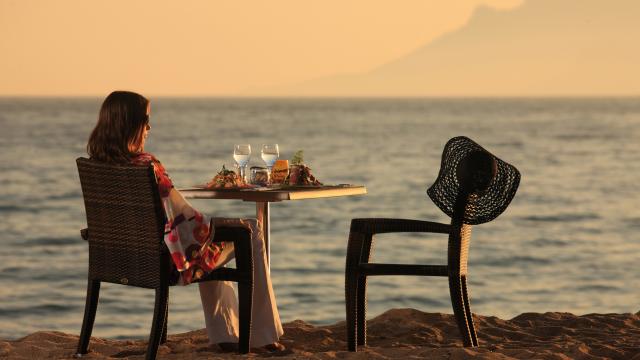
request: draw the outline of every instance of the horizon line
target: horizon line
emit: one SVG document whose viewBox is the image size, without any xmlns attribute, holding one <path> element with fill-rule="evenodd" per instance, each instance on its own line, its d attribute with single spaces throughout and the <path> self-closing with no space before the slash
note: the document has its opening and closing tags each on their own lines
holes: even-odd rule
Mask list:
<svg viewBox="0 0 640 360">
<path fill-rule="evenodd" d="M 604 98 L 640 98 L 640 94 L 542 94 L 520 95 L 502 95 L 498 94 L 492 95 L 205 95 L 174 95 L 170 94 L 158 95 L 143 95 L 149 98 L 193 99 L 575 99 Z M 103 94 L 88 94 L 82 95 L 66 94 L 62 95 L 16 94 L 0 94 L 0 99 L 15 99 L 19 98 L 24 99 L 30 98 L 35 99 L 88 98 L 101 98 L 106 97 L 108 93 Z"/>
</svg>

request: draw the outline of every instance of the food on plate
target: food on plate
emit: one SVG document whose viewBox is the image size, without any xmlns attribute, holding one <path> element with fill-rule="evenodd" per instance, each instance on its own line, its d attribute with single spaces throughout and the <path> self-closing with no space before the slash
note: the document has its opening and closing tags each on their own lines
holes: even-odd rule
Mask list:
<svg viewBox="0 0 640 360">
<path fill-rule="evenodd" d="M 300 165 L 304 164 L 304 152 L 303 150 L 299 150 L 294 153 L 294 154 L 291 161 L 292 165 Z"/>
<path fill-rule="evenodd" d="M 291 162 L 292 164 L 289 170 L 289 176 L 285 179 L 285 183 L 289 185 L 300 186 L 298 185 L 311 186 L 322 186 L 322 183 L 317 180 L 311 173 L 311 169 L 304 164 L 304 154 L 303 150 L 298 150 L 294 155 Z"/>
<path fill-rule="evenodd" d="M 219 189 L 228 188 L 247 187 L 247 186 L 239 175 L 235 172 L 227 169 L 224 165 L 221 171 L 216 174 L 206 185 L 206 189 Z"/>
<path fill-rule="evenodd" d="M 291 185 L 318 186 L 324 185 L 319 181 L 317 180 L 311 172 L 311 170 L 308 166 L 301 164 L 297 165 L 292 165 L 290 169 L 289 176 L 284 183 Z"/>
<path fill-rule="evenodd" d="M 287 177 L 289 173 L 289 160 L 277 160 L 274 165 L 272 169 L 271 178 L 271 182 L 275 184 L 280 184 L 284 183 L 284 182 Z"/>
</svg>

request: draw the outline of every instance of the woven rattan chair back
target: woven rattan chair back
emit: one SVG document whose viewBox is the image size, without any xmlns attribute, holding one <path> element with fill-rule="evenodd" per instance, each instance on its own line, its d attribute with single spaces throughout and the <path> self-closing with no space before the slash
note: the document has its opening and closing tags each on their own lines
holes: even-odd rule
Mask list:
<svg viewBox="0 0 640 360">
<path fill-rule="evenodd" d="M 146 355 L 147 360 L 155 359 L 159 345 L 166 342 L 167 328 L 169 287 L 177 278 L 168 251 L 163 239 L 166 220 L 152 166 L 125 166 L 105 164 L 79 157 L 77 163 L 85 205 L 88 228 L 81 230 L 82 237 L 89 242 L 89 271 L 84 318 L 77 349 L 77 357 L 87 353 L 97 309 L 101 282 L 106 282 L 152 289 L 156 292 L 152 325 Z M 250 348 L 253 287 L 253 259 L 250 229 L 237 227 L 217 227 L 214 242 L 233 241 L 237 268 L 220 267 L 196 281 L 224 280 L 237 282 L 239 306 L 239 352 L 248 353 Z"/>
<path fill-rule="evenodd" d="M 165 219 L 152 167 L 130 166 L 115 166 L 103 164 L 80 157 L 77 162 L 85 205 L 89 235 L 89 276 L 96 280 L 154 289 L 159 287 L 162 281 L 167 281 L 165 274 L 170 265 L 163 239 Z"/>
</svg>

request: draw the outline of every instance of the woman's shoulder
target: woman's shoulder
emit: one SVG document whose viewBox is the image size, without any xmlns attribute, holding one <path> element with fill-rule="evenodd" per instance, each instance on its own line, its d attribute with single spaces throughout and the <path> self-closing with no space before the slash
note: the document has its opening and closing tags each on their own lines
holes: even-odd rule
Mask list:
<svg viewBox="0 0 640 360">
<path fill-rule="evenodd" d="M 137 165 L 148 165 L 152 163 L 159 163 L 159 161 L 153 154 L 145 152 L 140 152 L 142 153 L 138 153 L 131 158 L 131 163 Z"/>
</svg>

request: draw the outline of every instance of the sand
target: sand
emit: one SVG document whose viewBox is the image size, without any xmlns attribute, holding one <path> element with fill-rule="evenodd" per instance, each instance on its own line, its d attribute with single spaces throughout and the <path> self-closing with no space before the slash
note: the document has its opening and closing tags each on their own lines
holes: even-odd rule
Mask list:
<svg viewBox="0 0 640 360">
<path fill-rule="evenodd" d="M 479 335 L 480 347 L 471 349 L 462 347 L 452 315 L 422 312 L 414 309 L 394 309 L 368 321 L 368 345 L 356 354 L 346 351 L 344 322 L 326 326 L 315 326 L 299 320 L 284 324 L 285 334 L 281 341 L 293 352 L 278 358 L 285 359 L 515 359 L 611 359 L 640 360 L 640 312 L 635 314 L 591 314 L 579 316 L 568 313 L 525 313 L 507 321 L 491 316 L 474 316 Z M 59 332 L 43 331 L 34 333 L 16 341 L 0 341 L 0 359 L 57 359 L 72 358 L 79 336 Z M 181 334 L 169 334 L 167 345 L 161 345 L 158 354 L 158 359 L 231 359 L 272 357 L 266 354 L 254 353 L 245 356 L 232 353 L 224 353 L 208 347 L 204 329 Z M 143 340 L 127 341 L 92 338 L 90 345 L 91 352 L 82 358 L 90 359 L 115 358 L 143 359 L 146 344 Z"/>
</svg>

